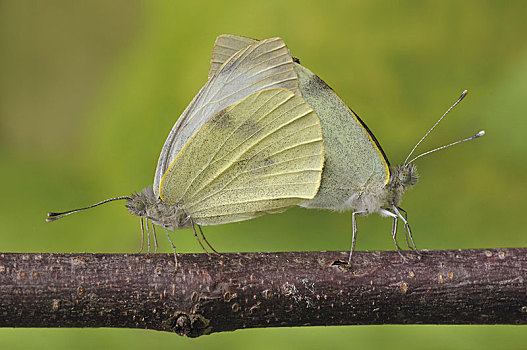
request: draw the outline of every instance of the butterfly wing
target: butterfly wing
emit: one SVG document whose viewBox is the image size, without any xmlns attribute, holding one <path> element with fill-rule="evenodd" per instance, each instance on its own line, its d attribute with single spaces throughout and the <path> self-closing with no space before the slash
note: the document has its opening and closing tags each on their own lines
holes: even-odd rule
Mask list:
<svg viewBox="0 0 527 350">
<path fill-rule="evenodd" d="M 296 62 L 294 66 L 298 79 L 301 96 L 308 102 L 320 119 L 322 127 L 324 140 L 325 162 L 320 188 L 316 198 L 305 203 L 301 205 L 312 208 L 342 210 L 349 209 L 347 200 L 365 191 L 369 188 L 378 188 L 386 185 L 390 177 L 389 162 L 380 145 L 373 134 L 365 124 L 340 98 L 325 82 L 309 70 Z M 209 75 L 214 73 L 217 68 L 227 56 L 258 41 L 241 36 L 225 34 L 217 37 L 213 50 Z"/>
<path fill-rule="evenodd" d="M 271 89 L 256 92 L 230 106 L 217 114 L 202 126 L 188 142 L 174 160 L 161 182 L 160 191 L 161 199 L 168 204 L 179 204 L 198 224 L 211 225 L 244 220 L 271 213 L 276 213 L 315 197 L 318 190 L 324 157 L 321 126 L 318 117 L 303 99 L 286 89 Z"/>
<path fill-rule="evenodd" d="M 372 133 L 364 123 L 339 97 L 325 82 L 306 68 L 295 63 L 295 70 L 298 76 L 302 96 L 310 105 L 320 118 L 323 131 L 325 154 L 325 163 L 320 188 L 317 197 L 301 205 L 310 208 L 341 210 L 350 209 L 348 199 L 358 197 L 364 192 L 380 188 L 387 184 L 390 177 L 389 163 L 381 147 Z"/>
<path fill-rule="evenodd" d="M 298 85 L 292 59 L 286 46 L 281 38 L 269 38 L 250 45 L 237 52 L 220 65 L 219 69 L 207 82 L 194 98 L 174 125 L 162 149 L 158 162 L 154 179 L 154 195 L 159 196 L 159 187 L 161 179 L 176 156 L 187 142 L 206 122 L 220 111 L 241 99 L 263 89 L 284 88 L 298 93 Z"/>
<path fill-rule="evenodd" d="M 226 34 L 224 34 L 217 37 L 214 44 L 210 62 L 210 67 L 208 75 L 209 80 L 227 60 L 237 52 L 249 46 L 258 42 L 258 40 L 253 39 L 241 36 Z"/>
</svg>

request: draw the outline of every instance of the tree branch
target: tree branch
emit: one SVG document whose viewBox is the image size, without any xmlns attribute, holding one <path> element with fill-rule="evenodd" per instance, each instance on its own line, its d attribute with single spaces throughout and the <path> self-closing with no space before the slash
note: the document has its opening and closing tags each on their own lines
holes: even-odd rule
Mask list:
<svg viewBox="0 0 527 350">
<path fill-rule="evenodd" d="M 422 257 L 413 252 L 405 252 L 406 262 L 394 251 L 370 252 L 354 252 L 354 267 L 349 268 L 341 263 L 347 260 L 347 252 L 232 253 L 219 255 L 193 254 L 178 254 L 178 271 L 174 269 L 173 254 L 144 255 L 100 254 L 0 254 L 0 327 L 101 327 L 144 328 L 172 332 L 191 337 L 243 328 L 320 325 L 411 324 L 527 324 L 527 247 L 510 249 L 422 251 Z"/>
</svg>

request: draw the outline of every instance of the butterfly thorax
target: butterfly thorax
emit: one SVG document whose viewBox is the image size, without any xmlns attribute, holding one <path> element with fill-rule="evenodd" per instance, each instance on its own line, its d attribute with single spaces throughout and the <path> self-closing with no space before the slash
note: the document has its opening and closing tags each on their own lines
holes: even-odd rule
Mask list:
<svg viewBox="0 0 527 350">
<path fill-rule="evenodd" d="M 348 210 L 352 209 L 353 211 L 360 212 L 364 215 L 376 212 L 382 213 L 384 209 L 389 209 L 393 206 L 398 206 L 401 201 L 402 196 L 407 189 L 417 183 L 418 177 L 415 165 L 403 165 L 395 168 L 390 168 L 390 177 L 388 182 L 384 185 L 380 185 L 374 182 L 365 184 L 346 201 L 344 205 L 339 208 L 341 210 Z"/>
<path fill-rule="evenodd" d="M 153 224 L 164 227 L 171 230 L 189 227 L 191 226 L 191 220 L 180 205 L 168 205 L 159 198 L 156 198 L 153 191 L 152 186 L 143 189 L 140 193 L 133 194 L 127 203 L 126 207 L 132 215 L 137 216 L 151 220 Z"/>
</svg>

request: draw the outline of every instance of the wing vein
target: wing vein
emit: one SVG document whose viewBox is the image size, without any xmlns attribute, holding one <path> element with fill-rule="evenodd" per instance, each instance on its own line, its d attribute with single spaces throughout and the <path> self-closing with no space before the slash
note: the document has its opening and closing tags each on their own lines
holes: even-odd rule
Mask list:
<svg viewBox="0 0 527 350">
<path fill-rule="evenodd" d="M 291 120 L 287 121 L 287 123 L 283 123 L 255 142 L 242 153 L 236 156 L 229 165 L 216 174 L 216 176 L 220 176 L 227 170 L 233 166 L 236 162 L 238 160 L 245 154 L 256 146 L 256 145 L 264 140 L 281 129 L 289 125 L 299 119 L 308 115 L 313 112 L 311 110 L 298 116 Z M 231 149 L 229 153 L 244 143 L 246 141 L 243 141 Z M 225 140 L 220 148 L 215 154 L 212 158 L 215 158 L 219 151 L 225 144 L 227 140 Z M 212 178 L 209 182 L 204 184 L 197 192 L 201 191 L 203 187 L 207 186 L 213 180 Z M 204 171 L 211 163 L 210 161 L 200 172 L 200 173 Z M 248 139 L 256 134 L 256 133 L 262 129 L 260 127 L 260 130 L 256 131 Z M 273 121 L 277 119 L 283 115 L 282 113 L 280 116 L 276 117 Z M 185 192 L 188 191 L 189 186 Z M 228 136 L 232 136 L 234 133 Z"/>
<path fill-rule="evenodd" d="M 197 201 L 189 205 L 190 208 L 217 194 L 221 192 L 229 185 L 239 177 L 248 172 L 250 172 L 245 169 L 242 173 L 237 174 L 222 187 Z M 304 146 L 310 143 L 314 143 L 322 141 L 320 137 L 319 139 L 315 139 L 308 142 L 297 144 L 286 149 L 284 149 L 278 152 L 273 153 L 268 156 L 269 158 L 275 155 L 294 149 L 294 148 Z M 320 155 L 321 153 L 310 155 L 313 156 Z M 259 152 L 254 155 L 251 159 L 257 156 Z M 266 147 L 269 148 L 274 144 L 272 144 Z M 255 168 L 250 170 L 251 171 L 259 168 Z M 197 190 L 196 195 L 200 192 Z M 212 181 L 208 183 L 210 184 L 212 182 Z M 288 161 L 283 161 L 286 162 Z"/>
</svg>

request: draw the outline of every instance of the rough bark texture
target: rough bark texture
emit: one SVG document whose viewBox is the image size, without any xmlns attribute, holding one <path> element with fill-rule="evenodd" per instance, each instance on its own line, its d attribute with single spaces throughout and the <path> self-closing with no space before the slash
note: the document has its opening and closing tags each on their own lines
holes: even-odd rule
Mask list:
<svg viewBox="0 0 527 350">
<path fill-rule="evenodd" d="M 421 257 L 411 251 L 402 253 L 408 258 L 406 262 L 395 252 L 354 252 L 354 266 L 350 268 L 339 262 L 347 261 L 348 252 L 235 253 L 217 255 L 195 254 L 180 254 L 178 269 L 174 269 L 173 255 L 69 254 L 0 254 L 0 327 L 112 327 L 156 329 L 193 337 L 211 333 L 245 328 L 320 325 L 400 324 L 525 324 L 527 320 L 527 248 L 441 251 L 423 251 Z"/>
</svg>

